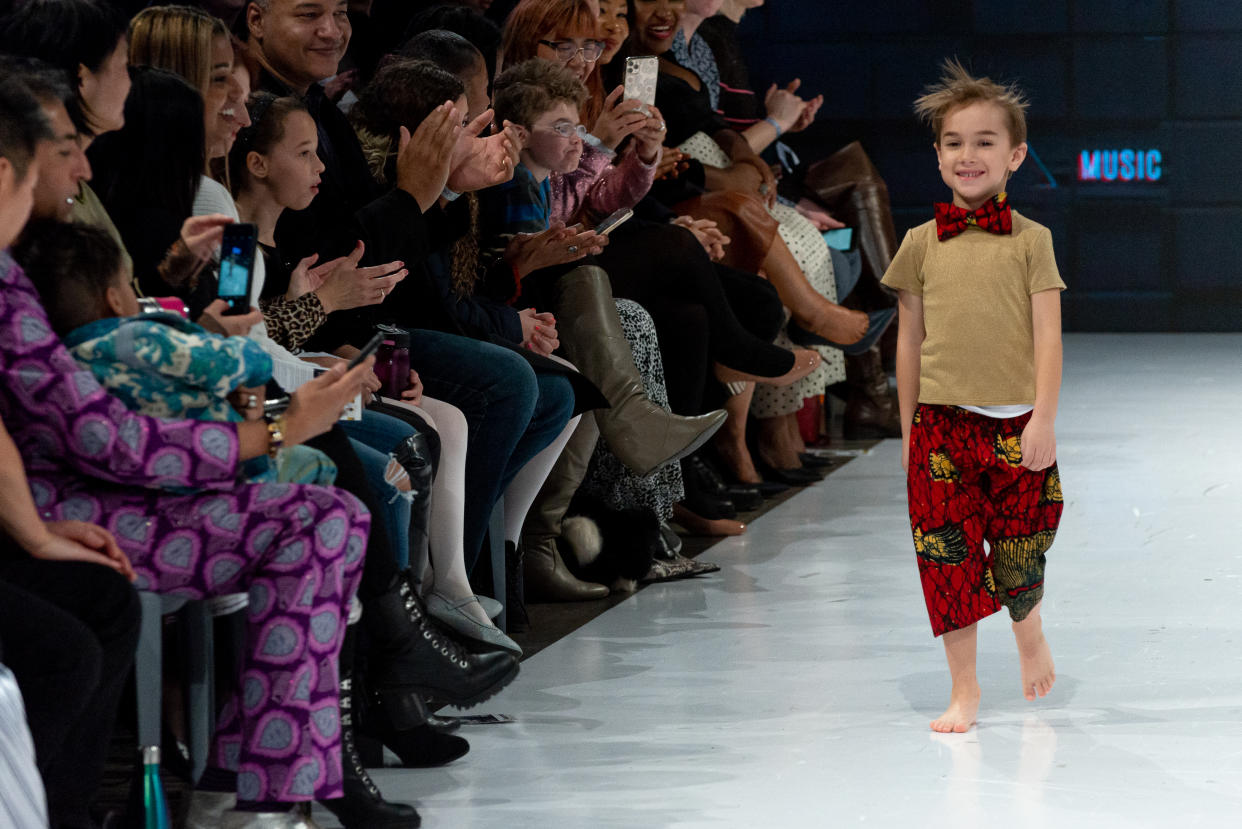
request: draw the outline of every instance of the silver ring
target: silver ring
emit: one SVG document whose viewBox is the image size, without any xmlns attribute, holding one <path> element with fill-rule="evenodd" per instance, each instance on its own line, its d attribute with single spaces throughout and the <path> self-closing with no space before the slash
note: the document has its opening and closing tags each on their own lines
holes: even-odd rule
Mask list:
<svg viewBox="0 0 1242 829">
<path fill-rule="evenodd" d="M 662 132 L 666 130 L 666 125 L 664 121 L 660 121 L 658 129 Z"/>
<path fill-rule="evenodd" d="M 575 254 L 579 251 L 579 247 L 576 245 L 569 245 L 567 249 L 570 254 Z"/>
</svg>

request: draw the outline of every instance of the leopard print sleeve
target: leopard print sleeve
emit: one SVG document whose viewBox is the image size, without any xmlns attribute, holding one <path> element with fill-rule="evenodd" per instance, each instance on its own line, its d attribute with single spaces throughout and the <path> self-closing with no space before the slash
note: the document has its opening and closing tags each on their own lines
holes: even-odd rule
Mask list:
<svg viewBox="0 0 1242 829">
<path fill-rule="evenodd" d="M 327 315 L 317 295 L 312 291 L 293 300 L 287 300 L 283 296 L 260 300 L 260 307 L 270 336 L 275 342 L 291 351 L 297 351 L 326 321 Z"/>
</svg>

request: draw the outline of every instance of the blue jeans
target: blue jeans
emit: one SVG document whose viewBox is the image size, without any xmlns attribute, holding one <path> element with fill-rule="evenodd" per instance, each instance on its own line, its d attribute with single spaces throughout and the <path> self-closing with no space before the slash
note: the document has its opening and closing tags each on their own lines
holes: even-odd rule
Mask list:
<svg viewBox="0 0 1242 829">
<path fill-rule="evenodd" d="M 845 300 L 857 284 L 861 275 L 862 264 L 861 255 L 858 250 L 850 251 L 841 251 L 830 246 L 829 250 L 834 269 L 834 280 L 837 293 L 837 302 L 839 303 Z"/>
<path fill-rule="evenodd" d="M 408 565 L 410 548 L 409 531 L 411 519 L 411 494 L 399 490 L 386 480 L 391 453 L 399 443 L 415 433 L 414 428 L 402 420 L 370 410 L 364 410 L 362 421 L 342 421 L 340 425 L 346 433 L 363 467 L 369 484 L 385 508 L 373 518 L 374 530 L 386 533 L 398 567 L 403 569 Z"/>
<path fill-rule="evenodd" d="M 477 560 L 494 504 L 519 470 L 542 449 L 551 444 L 571 418 L 574 398 L 569 380 L 563 375 L 536 373 L 527 361 L 513 351 L 482 341 L 435 331 L 412 329 L 411 334 L 411 365 L 418 373 L 428 396 L 454 405 L 463 412 L 469 428 L 465 470 L 466 476 L 464 546 L 468 572 Z"/>
</svg>

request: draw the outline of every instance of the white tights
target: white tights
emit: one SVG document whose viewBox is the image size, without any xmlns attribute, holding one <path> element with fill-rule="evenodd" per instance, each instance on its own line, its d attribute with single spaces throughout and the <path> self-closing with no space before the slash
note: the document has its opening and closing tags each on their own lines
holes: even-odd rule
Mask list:
<svg viewBox="0 0 1242 829">
<path fill-rule="evenodd" d="M 465 469 L 468 429 L 465 418 L 460 410 L 448 403 L 424 396 L 419 407 L 411 406 L 438 433 L 440 441 L 440 460 L 433 486 L 428 530 L 430 561 L 410 562 L 415 574 L 421 574 L 424 593 L 434 590 L 454 603 L 474 595 L 464 564 Z M 522 467 L 504 493 L 504 529 L 506 541 L 516 544 L 527 513 L 544 482 L 580 420 L 580 416 L 574 416 L 553 442 Z M 492 624 L 478 603 L 474 602 L 461 607 L 480 623 Z"/>
</svg>

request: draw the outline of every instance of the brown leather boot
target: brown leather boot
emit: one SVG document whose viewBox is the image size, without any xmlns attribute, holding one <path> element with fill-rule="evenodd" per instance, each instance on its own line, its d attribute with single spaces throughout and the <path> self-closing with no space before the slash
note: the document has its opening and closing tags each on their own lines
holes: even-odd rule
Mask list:
<svg viewBox="0 0 1242 829">
<path fill-rule="evenodd" d="M 583 601 L 604 598 L 610 593 L 606 586 L 582 581 L 569 572 L 558 552 L 556 542 L 561 533 L 563 519 L 570 502 L 584 478 L 599 434 L 594 416 L 588 412 L 582 418 L 540 490 L 526 517 L 522 533 L 525 598 L 534 601 Z"/>
<path fill-rule="evenodd" d="M 863 265 L 863 278 L 858 285 L 866 296 L 850 307 L 868 310 L 891 306 L 895 303 L 892 292 L 878 285 L 898 249 L 887 185 L 859 142 L 853 142 L 810 168 L 804 179 L 804 186 L 812 197 L 858 233 L 858 245 Z"/>
<path fill-rule="evenodd" d="M 597 411 L 595 419 L 600 433 L 614 454 L 628 467 L 643 477 L 661 466 L 690 454 L 704 444 L 723 424 L 727 416 L 722 409 L 694 417 L 677 416 L 657 405 L 646 396 L 630 347 L 621 326 L 607 274 L 596 266 L 582 266 L 562 277 L 556 285 L 555 313 L 558 319 L 558 333 L 566 357 L 600 389 L 612 408 Z"/>
<path fill-rule="evenodd" d="M 845 409 L 843 431 L 844 437 L 851 440 L 901 437 L 901 428 L 899 410 L 895 400 L 889 389 L 888 379 L 881 364 L 881 355 L 878 346 L 874 347 L 860 355 L 845 357 L 847 380 L 850 393 Z"/>
</svg>

